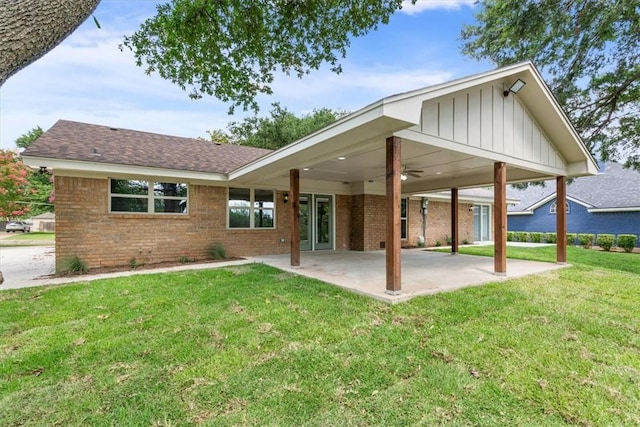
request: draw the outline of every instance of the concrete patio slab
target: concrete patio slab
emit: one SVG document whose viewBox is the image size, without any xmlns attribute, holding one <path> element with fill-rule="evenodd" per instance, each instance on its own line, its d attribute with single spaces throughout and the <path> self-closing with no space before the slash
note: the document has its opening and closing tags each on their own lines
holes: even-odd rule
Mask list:
<svg viewBox="0 0 640 427">
<path fill-rule="evenodd" d="M 559 269 L 567 266 L 558 264 L 508 259 L 507 264 L 507 276 L 498 276 L 493 273 L 494 263 L 493 258 L 487 257 L 463 255 L 455 255 L 418 249 L 402 249 L 402 291 L 397 295 L 386 294 L 385 251 L 369 251 L 365 252 L 347 251 L 336 252 L 330 251 L 302 252 L 300 267 L 291 267 L 289 255 L 274 255 L 251 258 L 253 260 L 304 276 L 318 279 L 357 293 L 369 296 L 388 303 L 395 303 L 408 300 L 419 295 L 425 295 L 519 277 Z"/>
</svg>

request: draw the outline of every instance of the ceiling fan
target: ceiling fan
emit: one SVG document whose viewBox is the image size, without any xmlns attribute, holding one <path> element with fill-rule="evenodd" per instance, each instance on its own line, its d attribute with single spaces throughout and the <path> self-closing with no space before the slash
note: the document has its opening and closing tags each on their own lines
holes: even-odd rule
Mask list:
<svg viewBox="0 0 640 427">
<path fill-rule="evenodd" d="M 425 172 L 423 170 L 411 169 L 407 169 L 406 165 L 405 165 L 401 174 L 401 178 L 403 181 L 407 179 L 409 175 L 416 178 L 420 178 L 421 176 L 420 174 Z"/>
</svg>

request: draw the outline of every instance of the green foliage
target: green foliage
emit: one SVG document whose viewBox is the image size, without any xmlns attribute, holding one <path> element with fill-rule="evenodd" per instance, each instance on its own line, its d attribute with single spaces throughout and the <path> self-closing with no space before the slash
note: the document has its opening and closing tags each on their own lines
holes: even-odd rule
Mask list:
<svg viewBox="0 0 640 427">
<path fill-rule="evenodd" d="M 146 262 L 143 258 L 143 260 L 138 260 L 137 258 L 133 257 L 129 260 L 129 266 L 133 269 L 143 266 L 147 263 Z"/>
<path fill-rule="evenodd" d="M 442 242 L 440 240 L 436 240 L 435 245 L 437 247 L 438 247 L 442 246 Z"/>
<path fill-rule="evenodd" d="M 615 236 L 611 234 L 599 234 L 597 235 L 597 239 L 596 241 L 597 245 L 606 251 L 610 251 L 614 244 L 614 242 Z"/>
<path fill-rule="evenodd" d="M 447 245 L 447 246 L 451 246 L 452 244 L 452 239 L 449 235 L 445 235 L 445 241 Z"/>
<path fill-rule="evenodd" d="M 566 0 L 549 1 L 529 0 L 488 0 L 480 2 L 476 15 L 477 24 L 466 25 L 461 36 L 464 41 L 463 53 L 479 59 L 489 59 L 500 65 L 531 59 L 540 69 L 551 89 L 591 151 L 604 160 L 624 158 L 628 154 L 626 165 L 640 170 L 640 115 L 629 113 L 640 110 L 640 32 L 638 27 L 640 20 L 640 9 L 636 1 Z"/>
<path fill-rule="evenodd" d="M 278 103 L 274 103 L 269 117 L 250 116 L 239 122 L 231 122 L 228 126 L 228 132 L 217 130 L 208 133 L 214 142 L 231 143 L 274 150 L 289 144 L 326 126 L 348 113 L 344 111 L 335 111 L 327 108 L 315 109 L 310 113 L 298 117 Z"/>
<path fill-rule="evenodd" d="M 507 231 L 506 236 L 507 241 L 511 242 L 514 241 L 515 236 L 515 232 L 511 231 Z"/>
<path fill-rule="evenodd" d="M 538 232 L 531 232 L 530 234 L 531 242 L 536 243 L 541 243 L 542 239 L 542 233 Z"/>
<path fill-rule="evenodd" d="M 636 246 L 637 236 L 632 234 L 619 234 L 617 237 L 617 243 L 618 247 L 623 248 L 626 252 L 631 253 Z"/>
<path fill-rule="evenodd" d="M 54 212 L 54 187 L 53 176 L 47 173 L 40 173 L 39 170 L 29 170 L 27 177 L 28 184 L 28 188 L 25 195 L 24 200 L 29 208 L 29 212 L 30 216 L 35 216 L 47 212 Z"/>
<path fill-rule="evenodd" d="M 568 245 L 575 245 L 577 238 L 577 234 L 575 233 L 567 233 L 566 237 L 566 241 Z"/>
<path fill-rule="evenodd" d="M 87 263 L 75 254 L 67 259 L 63 262 L 62 273 L 84 273 L 88 271 Z"/>
<path fill-rule="evenodd" d="M 16 146 L 23 149 L 26 148 L 33 143 L 36 139 L 40 137 L 44 132 L 40 126 L 36 126 L 28 132 L 22 135 L 15 140 Z"/>
<path fill-rule="evenodd" d="M 468 245 L 470 242 L 468 238 L 464 238 L 462 242 L 463 245 Z"/>
<path fill-rule="evenodd" d="M 516 238 L 518 242 L 528 242 L 529 240 L 529 233 L 527 232 L 515 232 L 515 238 Z"/>
<path fill-rule="evenodd" d="M 553 243 L 553 244 L 557 243 L 557 234 L 555 233 L 544 233 L 544 239 L 546 243 Z"/>
<path fill-rule="evenodd" d="M 14 152 L 9 150 L 0 150 L 0 219 L 6 220 L 24 217 L 29 211 L 29 205 L 24 203 L 25 198 L 29 195 L 29 183 L 27 177 L 29 173 L 28 169 Z"/>
<path fill-rule="evenodd" d="M 215 260 L 222 259 L 226 259 L 226 250 L 221 242 L 217 242 L 212 244 L 207 247 L 207 251 L 209 258 Z"/>
<path fill-rule="evenodd" d="M 586 233 L 588 234 L 578 234 L 578 239 L 580 246 L 584 247 L 585 248 L 590 248 L 592 247 L 595 240 L 595 236 L 594 234 L 590 234 Z"/>
<path fill-rule="evenodd" d="M 158 5 L 156 15 L 146 20 L 138 31 L 126 37 L 121 49 L 125 47 L 133 52 L 137 65 L 145 67 L 147 74 L 156 72 L 162 77 L 189 91 L 192 98 L 210 95 L 231 104 L 230 113 L 237 106 L 258 111 L 257 95 L 272 93 L 271 85 L 278 71 L 302 77 L 326 63 L 335 74 L 341 72 L 340 58 L 344 58 L 351 39 L 364 35 L 389 21 L 390 16 L 402 6 L 402 0 L 374 0 L 329 2 L 307 1 L 259 1 L 229 0 L 224 2 L 176 0 Z"/>
</svg>

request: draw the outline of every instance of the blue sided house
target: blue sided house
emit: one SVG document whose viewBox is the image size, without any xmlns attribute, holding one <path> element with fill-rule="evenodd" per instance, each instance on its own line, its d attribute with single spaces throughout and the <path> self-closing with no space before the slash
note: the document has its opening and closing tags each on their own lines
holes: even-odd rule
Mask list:
<svg viewBox="0 0 640 427">
<path fill-rule="evenodd" d="M 577 178 L 567 185 L 567 232 L 572 233 L 609 234 L 627 234 L 640 235 L 640 172 L 630 169 L 626 169 L 620 164 L 614 162 L 600 163 L 600 170 L 597 175 Z M 556 232 L 556 181 L 546 181 L 544 187 L 531 186 L 523 191 L 509 187 L 507 191 L 509 199 L 518 199 L 519 203 L 508 207 L 507 220 L 508 231 L 543 232 Z M 637 240 L 640 244 L 640 237 Z"/>
</svg>

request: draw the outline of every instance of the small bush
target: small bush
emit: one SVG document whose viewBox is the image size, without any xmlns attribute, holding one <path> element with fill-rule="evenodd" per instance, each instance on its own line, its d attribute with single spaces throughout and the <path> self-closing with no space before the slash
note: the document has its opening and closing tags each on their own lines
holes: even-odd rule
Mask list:
<svg viewBox="0 0 640 427">
<path fill-rule="evenodd" d="M 575 245 L 576 240 L 577 236 L 575 233 L 568 233 L 566 236 L 566 241 L 568 245 Z"/>
<path fill-rule="evenodd" d="M 132 257 L 129 261 L 129 266 L 133 269 L 137 268 L 140 265 L 135 257 Z"/>
<path fill-rule="evenodd" d="M 437 247 L 443 246 L 442 245 L 442 244 L 440 240 L 436 240 L 435 245 Z"/>
<path fill-rule="evenodd" d="M 463 245 L 467 245 L 471 243 L 470 242 L 468 238 L 464 238 L 462 242 Z"/>
<path fill-rule="evenodd" d="M 517 236 L 515 236 L 518 242 L 528 242 L 529 240 L 529 233 L 525 232 L 516 232 L 515 235 Z"/>
<path fill-rule="evenodd" d="M 544 239 L 546 243 L 551 243 L 553 244 L 557 243 L 557 237 L 556 233 L 545 233 L 544 235 Z"/>
<path fill-rule="evenodd" d="M 207 248 L 207 252 L 208 254 L 210 259 L 215 259 L 213 260 L 222 259 L 226 259 L 226 251 L 222 243 L 218 242 L 215 242 L 217 243 L 212 244 Z"/>
<path fill-rule="evenodd" d="M 76 255 L 74 255 L 64 261 L 62 268 L 63 272 L 72 273 L 85 273 L 89 270 L 86 264 L 81 258 Z"/>
<path fill-rule="evenodd" d="M 446 235 L 445 237 L 445 241 L 447 245 L 447 246 L 451 246 L 452 244 L 452 238 L 450 236 Z"/>
<path fill-rule="evenodd" d="M 578 239 L 580 246 L 584 247 L 585 248 L 591 248 L 593 245 L 595 239 L 595 235 L 593 234 L 578 234 Z"/>
<path fill-rule="evenodd" d="M 615 236 L 611 234 L 598 234 L 596 242 L 599 247 L 606 251 L 610 251 L 614 243 L 614 238 Z"/>
<path fill-rule="evenodd" d="M 514 237 L 515 233 L 511 231 L 507 231 L 507 241 L 511 242 L 514 241 Z"/>
<path fill-rule="evenodd" d="M 530 235 L 531 241 L 534 243 L 541 243 L 542 239 L 542 233 L 538 232 L 531 232 Z"/>
<path fill-rule="evenodd" d="M 623 248 L 625 252 L 630 253 L 632 252 L 636 245 L 637 240 L 637 236 L 632 234 L 619 234 L 617 237 L 617 243 L 618 247 Z"/>
</svg>

